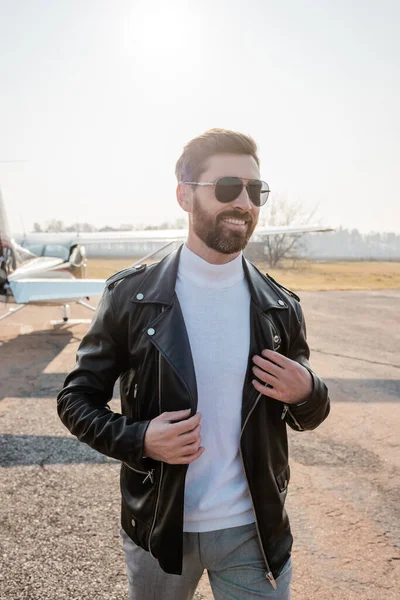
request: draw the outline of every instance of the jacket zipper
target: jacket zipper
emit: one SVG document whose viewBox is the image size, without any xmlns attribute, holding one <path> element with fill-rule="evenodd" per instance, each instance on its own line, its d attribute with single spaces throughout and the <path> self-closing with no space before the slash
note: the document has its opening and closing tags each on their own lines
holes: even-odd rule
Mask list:
<svg viewBox="0 0 400 600">
<path fill-rule="evenodd" d="M 284 420 L 287 414 L 289 415 L 297 427 L 299 431 L 304 431 L 304 429 L 299 423 L 295 417 L 290 409 L 288 404 L 284 404 L 284 408 L 283 408 L 281 416 L 281 420 Z"/>
<path fill-rule="evenodd" d="M 273 589 L 276 590 L 277 586 L 275 579 L 269 566 L 264 550 L 261 538 L 253 499 L 245 467 L 241 447 L 241 443 L 239 444 L 239 451 L 246 480 L 252 505 L 253 511 L 255 518 L 255 523 L 258 537 L 261 550 L 267 570 L 265 574 L 266 579 L 269 581 Z M 245 421 L 241 430 L 240 439 L 240 443 L 243 432 L 248 421 L 251 415 L 259 401 L 262 395 L 261 392 L 257 397 Z"/>
<path fill-rule="evenodd" d="M 149 471 L 144 471 L 133 468 L 132 466 L 125 462 L 122 463 L 131 470 L 137 473 L 142 474 L 146 476 L 142 482 L 143 483 L 145 483 L 148 479 L 152 483 L 154 483 L 154 469 L 150 469 Z"/>
<path fill-rule="evenodd" d="M 138 420 L 139 414 L 139 409 L 137 404 L 138 388 L 138 383 L 135 383 L 133 392 L 134 406 L 134 411 L 133 416 L 134 420 Z"/>
<path fill-rule="evenodd" d="M 122 463 L 131 470 L 137 473 L 138 473 L 142 474 L 146 476 L 141 483 L 145 484 L 148 480 L 152 483 L 154 483 L 154 469 L 150 469 L 149 471 L 145 471 L 137 469 L 136 469 L 127 463 L 126 462 Z M 138 384 L 136 383 L 134 387 L 134 391 L 133 395 L 136 400 L 138 389 Z"/>
<path fill-rule="evenodd" d="M 161 493 L 161 485 L 163 476 L 164 466 L 164 462 L 161 462 L 160 475 L 158 485 L 157 495 L 155 508 L 154 513 L 153 521 L 150 529 L 149 538 L 149 552 L 152 557 L 156 558 L 153 554 L 151 548 L 151 540 L 153 533 L 155 527 L 159 504 Z M 161 354 L 159 351 L 158 358 L 158 387 L 159 413 L 161 414 L 162 409 L 161 394 Z M 166 309 L 163 307 L 162 312 Z"/>
</svg>

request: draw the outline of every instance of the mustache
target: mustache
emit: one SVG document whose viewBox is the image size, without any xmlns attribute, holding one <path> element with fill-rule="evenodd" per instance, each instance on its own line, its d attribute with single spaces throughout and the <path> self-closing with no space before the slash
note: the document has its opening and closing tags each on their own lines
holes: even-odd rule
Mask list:
<svg viewBox="0 0 400 600">
<path fill-rule="evenodd" d="M 247 223 L 253 223 L 253 216 L 249 213 L 245 213 L 237 211 L 232 210 L 228 211 L 227 211 L 222 214 L 220 214 L 218 219 L 219 221 L 228 218 L 238 219 L 243 220 Z"/>
</svg>

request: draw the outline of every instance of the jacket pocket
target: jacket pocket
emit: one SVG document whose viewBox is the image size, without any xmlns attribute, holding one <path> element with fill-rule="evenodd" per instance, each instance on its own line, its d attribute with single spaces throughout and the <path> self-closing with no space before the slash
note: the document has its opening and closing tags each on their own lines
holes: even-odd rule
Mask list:
<svg viewBox="0 0 400 600">
<path fill-rule="evenodd" d="M 129 525 L 129 535 L 134 542 L 143 549 L 147 551 L 149 550 L 149 543 L 150 527 L 144 523 L 136 516 L 132 515 Z"/>
<path fill-rule="evenodd" d="M 276 482 L 280 493 L 282 493 L 286 491 L 288 487 L 288 485 L 290 478 L 290 468 L 288 464 L 279 474 L 275 476 Z"/>
<path fill-rule="evenodd" d="M 133 543 L 147 551 L 149 550 L 149 543 L 150 527 L 143 522 L 127 508 L 123 500 L 122 501 L 121 525 L 123 530 Z"/>
<path fill-rule="evenodd" d="M 122 499 L 124 503 L 135 521 L 136 519 L 146 526 L 150 526 L 153 520 L 155 508 L 158 484 L 160 473 L 159 464 L 155 461 L 151 461 L 155 466 L 148 471 L 138 471 L 122 462 L 120 479 Z"/>
</svg>

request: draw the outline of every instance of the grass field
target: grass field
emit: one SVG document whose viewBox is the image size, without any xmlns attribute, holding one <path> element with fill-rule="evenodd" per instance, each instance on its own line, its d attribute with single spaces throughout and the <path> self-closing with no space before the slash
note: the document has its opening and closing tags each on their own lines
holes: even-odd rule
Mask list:
<svg viewBox="0 0 400 600">
<path fill-rule="evenodd" d="M 358 290 L 400 289 L 400 262 L 339 261 L 335 262 L 301 261 L 294 267 L 288 264 L 280 268 L 269 269 L 266 264 L 256 263 L 258 267 L 263 273 L 267 272 L 275 279 L 287 287 L 294 290 L 308 290 L 312 291 L 323 290 Z M 114 273 L 131 265 L 136 260 L 135 258 L 113 259 L 88 259 L 88 278 L 106 278 Z"/>
</svg>

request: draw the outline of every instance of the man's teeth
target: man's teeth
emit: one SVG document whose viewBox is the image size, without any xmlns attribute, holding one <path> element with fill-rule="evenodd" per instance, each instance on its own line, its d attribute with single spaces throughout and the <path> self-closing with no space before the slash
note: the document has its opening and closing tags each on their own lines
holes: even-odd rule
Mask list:
<svg viewBox="0 0 400 600">
<path fill-rule="evenodd" d="M 240 225 L 245 225 L 246 223 L 246 221 L 237 219 L 232 219 L 232 218 L 230 219 L 224 219 L 225 222 Z"/>
</svg>

